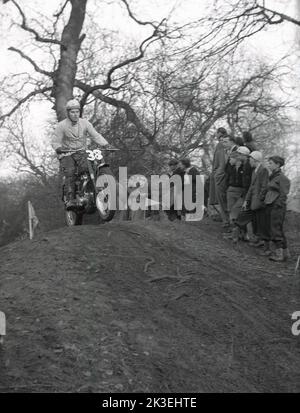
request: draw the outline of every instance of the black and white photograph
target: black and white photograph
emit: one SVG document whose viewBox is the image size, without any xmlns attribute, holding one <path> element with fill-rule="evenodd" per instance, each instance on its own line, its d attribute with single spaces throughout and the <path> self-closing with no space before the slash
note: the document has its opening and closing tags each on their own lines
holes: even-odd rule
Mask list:
<svg viewBox="0 0 300 413">
<path fill-rule="evenodd" d="M 300 393 L 300 0 L 0 0 L 0 399 L 5 394 L 71 394 L 92 395 L 90 407 L 135 410 L 143 408 L 201 408 L 205 394 Z"/>
</svg>

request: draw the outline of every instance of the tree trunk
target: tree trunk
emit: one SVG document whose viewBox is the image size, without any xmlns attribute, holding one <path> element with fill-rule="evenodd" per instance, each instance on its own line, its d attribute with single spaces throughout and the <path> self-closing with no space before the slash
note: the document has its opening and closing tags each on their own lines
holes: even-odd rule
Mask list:
<svg viewBox="0 0 300 413">
<path fill-rule="evenodd" d="M 69 20 L 63 31 L 61 39 L 62 44 L 61 49 L 61 55 L 57 70 L 55 75 L 53 91 L 52 94 L 55 99 L 55 109 L 58 121 L 62 120 L 66 117 L 65 110 L 66 102 L 73 97 L 73 90 L 75 78 L 77 70 L 77 59 L 78 53 L 85 36 L 80 34 L 83 26 L 86 10 L 87 0 L 70 0 L 72 8 Z"/>
</svg>

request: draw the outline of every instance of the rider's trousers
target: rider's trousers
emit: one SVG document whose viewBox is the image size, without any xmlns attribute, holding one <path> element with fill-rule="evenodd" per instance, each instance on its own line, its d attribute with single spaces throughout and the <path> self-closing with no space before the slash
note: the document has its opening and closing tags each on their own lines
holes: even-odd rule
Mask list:
<svg viewBox="0 0 300 413">
<path fill-rule="evenodd" d="M 69 198 L 74 198 L 75 194 L 75 184 L 77 168 L 79 173 L 86 171 L 88 171 L 88 167 L 86 157 L 86 152 L 78 152 L 71 155 L 63 157 L 60 162 L 60 167 L 62 175 L 65 177 L 64 194 Z"/>
</svg>

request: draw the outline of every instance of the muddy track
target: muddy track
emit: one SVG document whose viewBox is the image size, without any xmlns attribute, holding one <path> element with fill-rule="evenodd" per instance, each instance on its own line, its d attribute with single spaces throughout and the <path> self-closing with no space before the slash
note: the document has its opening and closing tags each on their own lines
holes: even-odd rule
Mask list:
<svg viewBox="0 0 300 413">
<path fill-rule="evenodd" d="M 293 276 L 294 255 L 289 263 L 279 264 L 271 263 L 245 244 L 235 247 L 228 241 L 223 240 L 218 224 L 205 219 L 202 223 L 136 222 L 112 222 L 106 225 L 93 225 L 57 230 L 41 235 L 32 242 L 25 240 L 1 248 L 0 277 L 0 309 L 7 314 L 7 336 L 0 352 L 0 392 L 47 392 L 205 392 L 284 391 L 295 392 L 300 390 L 300 340 L 291 334 L 291 312 L 300 311 L 299 298 L 299 277 Z M 291 230 L 292 252 L 298 249 L 295 233 Z"/>
</svg>

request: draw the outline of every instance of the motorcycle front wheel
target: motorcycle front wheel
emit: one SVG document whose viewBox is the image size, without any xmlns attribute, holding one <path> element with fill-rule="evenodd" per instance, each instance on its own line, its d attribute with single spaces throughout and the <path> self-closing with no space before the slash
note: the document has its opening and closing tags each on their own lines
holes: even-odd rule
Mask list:
<svg viewBox="0 0 300 413">
<path fill-rule="evenodd" d="M 99 213 L 100 220 L 103 222 L 108 222 L 112 220 L 115 214 L 115 210 L 111 208 L 112 206 L 112 201 L 113 191 L 111 191 L 108 185 L 103 186 L 105 187 L 100 186 L 99 182 L 102 176 L 108 175 L 114 177 L 112 171 L 107 167 L 103 167 L 100 171 L 96 181 L 96 186 L 97 190 L 96 197 L 96 206 Z"/>
<path fill-rule="evenodd" d="M 81 213 L 76 212 L 72 210 L 65 210 L 65 218 L 67 226 L 73 226 L 82 225 L 83 219 L 83 214 Z"/>
</svg>

